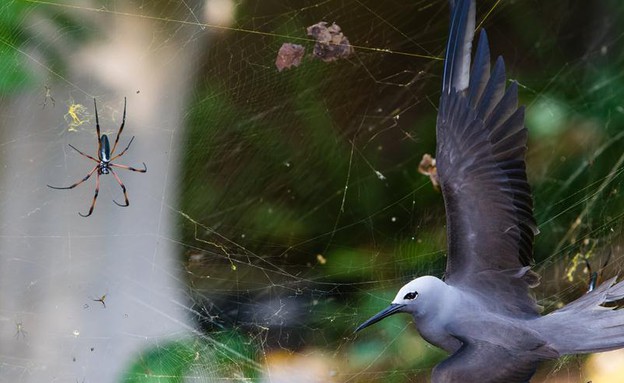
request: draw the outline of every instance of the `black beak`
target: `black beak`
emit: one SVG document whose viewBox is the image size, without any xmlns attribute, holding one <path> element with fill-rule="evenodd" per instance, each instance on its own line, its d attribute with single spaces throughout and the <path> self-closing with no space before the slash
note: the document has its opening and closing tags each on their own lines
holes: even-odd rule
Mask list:
<svg viewBox="0 0 624 383">
<path fill-rule="evenodd" d="M 393 314 L 400 312 L 406 306 L 403 304 L 392 304 L 366 321 L 356 328 L 355 332 L 358 332 L 363 329 L 382 320 L 383 319 Z"/>
</svg>

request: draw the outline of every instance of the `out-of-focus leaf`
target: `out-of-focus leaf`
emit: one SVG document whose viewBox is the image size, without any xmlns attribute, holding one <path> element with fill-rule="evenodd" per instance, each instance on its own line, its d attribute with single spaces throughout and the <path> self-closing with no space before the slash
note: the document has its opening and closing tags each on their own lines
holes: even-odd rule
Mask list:
<svg viewBox="0 0 624 383">
<path fill-rule="evenodd" d="M 124 375 L 121 381 L 132 383 L 178 383 L 183 382 L 186 374 L 190 369 L 196 354 L 193 348 L 184 343 L 178 342 L 172 342 L 163 346 L 159 346 L 148 350 L 142 353 L 136 360 Z"/>
</svg>

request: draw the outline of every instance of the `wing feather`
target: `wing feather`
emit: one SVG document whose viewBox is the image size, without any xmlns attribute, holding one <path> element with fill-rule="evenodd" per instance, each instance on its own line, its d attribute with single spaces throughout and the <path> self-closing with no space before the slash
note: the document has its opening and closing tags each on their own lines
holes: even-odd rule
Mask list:
<svg viewBox="0 0 624 383">
<path fill-rule="evenodd" d="M 490 76 L 490 55 L 489 46 L 487 42 L 487 36 L 484 29 L 481 32 L 479 41 L 475 56 L 472 72 L 470 76 L 469 93 L 468 99 L 469 98 L 471 107 L 475 107 L 479 101 L 484 91 Z"/>
<path fill-rule="evenodd" d="M 487 116 L 490 116 L 494 108 L 499 102 L 503 96 L 505 88 L 505 83 L 506 79 L 505 74 L 505 68 L 503 59 L 500 56 L 497 60 L 484 91 L 479 101 L 477 108 L 477 115 L 481 120 L 485 121 Z M 487 43 L 487 38 L 484 42 Z"/>
<path fill-rule="evenodd" d="M 524 125 L 524 107 L 518 107 L 517 84 L 513 83 L 506 89 L 505 63 L 499 56 L 490 73 L 490 49 L 485 31 L 481 32 L 473 64 L 468 77 L 456 75 L 470 62 L 471 45 L 465 41 L 474 37 L 474 0 L 458 0 L 455 5 L 446 57 L 444 80 L 437 124 L 437 170 L 446 208 L 448 240 L 448 257 L 445 277 L 448 284 L 471 288 L 492 301 L 492 309 L 516 316 L 534 317 L 538 315 L 535 300 L 529 296 L 528 288 L 536 283 L 536 275 L 531 271 L 533 238 L 537 231 L 533 213 L 531 190 L 527 180 L 525 162 L 527 131 Z"/>
<path fill-rule="evenodd" d="M 451 51 L 455 53 L 447 61 L 446 59 L 444 65 L 443 88 L 443 92 L 447 93 L 454 89 L 462 90 L 468 87 L 470 64 L 470 55 L 475 25 L 475 6 L 474 2 L 460 1 L 455 7 L 455 2 L 451 2 L 452 13 L 450 38 L 447 44 L 447 52 Z"/>
<path fill-rule="evenodd" d="M 506 122 L 517 109 L 518 100 L 517 99 L 517 83 L 513 82 L 507 90 L 504 96 L 498 104 L 486 122 L 489 126 L 490 124 L 493 128 L 491 135 L 492 136 L 500 132 L 505 132 L 505 129 L 500 129 L 502 124 Z M 497 137 L 493 137 L 491 140 L 496 141 Z"/>
</svg>

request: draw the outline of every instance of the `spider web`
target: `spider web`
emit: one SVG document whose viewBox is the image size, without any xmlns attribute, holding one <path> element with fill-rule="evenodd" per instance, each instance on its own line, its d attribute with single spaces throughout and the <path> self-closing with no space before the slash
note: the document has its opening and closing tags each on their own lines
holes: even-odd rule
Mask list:
<svg viewBox="0 0 624 383">
<path fill-rule="evenodd" d="M 422 154 L 435 152 L 435 120 L 449 16 L 446 0 L 368 2 L 355 0 L 285 1 L 64 1 L 12 0 L 0 4 L 0 127 L 0 377 L 11 382 L 206 382 L 237 381 L 270 382 L 424 382 L 444 354 L 418 337 L 408 316 L 394 316 L 355 336 L 354 327 L 387 304 L 401 285 L 417 275 L 442 275 L 445 263 L 445 231 L 442 198 L 417 170 Z M 621 4 L 614 0 L 591 4 L 568 1 L 483 2 L 478 0 L 478 23 L 488 29 L 493 55 L 504 55 L 509 78 L 518 81 L 530 132 L 528 167 L 541 234 L 536 238 L 536 268 L 543 280 L 534 293 L 548 312 L 583 294 L 588 289 L 588 263 L 601 281 L 622 272 L 624 100 Z M 51 190 L 45 185 L 65 186 L 81 180 L 93 164 L 68 147 L 69 143 L 90 155 L 96 155 L 93 98 L 97 98 L 102 132 L 113 138 L 121 122 L 124 96 L 128 98 L 128 115 L 119 148 L 136 136 L 127 154 L 115 161 L 132 166 L 148 165 L 147 174 L 118 171 L 131 199 L 129 208 L 118 208 L 110 200 L 123 198 L 115 178 L 102 174 L 100 192 L 93 216 L 83 219 L 95 192 L 93 178 L 73 190 Z M 543 365 L 533 381 L 619 381 L 622 352 L 569 358 Z M 355 51 L 330 63 L 311 56 L 316 42 L 305 29 L 322 21 L 337 24 Z M 306 51 L 299 65 L 278 71 L 275 61 L 283 43 L 301 45 Z"/>
</svg>

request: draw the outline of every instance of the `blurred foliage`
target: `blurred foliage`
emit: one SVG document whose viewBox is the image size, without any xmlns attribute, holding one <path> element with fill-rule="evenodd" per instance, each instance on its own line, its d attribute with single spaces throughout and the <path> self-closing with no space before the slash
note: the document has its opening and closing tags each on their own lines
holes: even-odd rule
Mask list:
<svg viewBox="0 0 624 383">
<path fill-rule="evenodd" d="M 90 29 L 74 16 L 64 11 L 21 0 L 9 0 L 0 2 L 0 67 L 2 71 L 0 78 L 0 94 L 5 94 L 29 87 L 34 86 L 42 70 L 35 64 L 44 65 L 50 71 L 60 74 L 65 72 L 65 64 L 61 50 L 58 45 L 49 40 L 53 30 L 61 31 L 68 41 L 75 44 L 81 43 L 93 36 Z M 37 28 L 31 26 L 27 20 L 39 22 Z M 52 25 L 46 25 L 49 21 Z"/>
<path fill-rule="evenodd" d="M 183 343 L 177 342 L 172 343 L 159 346 L 153 349 L 149 349 L 141 353 L 137 361 L 133 363 L 129 370 L 124 376 L 121 381 L 136 383 L 147 382 L 155 382 L 176 383 L 184 381 L 184 376 L 188 375 L 195 357 L 195 353 L 192 347 Z"/>
<path fill-rule="evenodd" d="M 435 153 L 435 124 L 442 55 L 448 27 L 446 1 L 432 2 L 425 8 L 407 1 L 361 7 L 323 5 L 300 12 L 284 12 L 301 6 L 268 1 L 261 6 L 240 5 L 236 27 L 256 30 L 266 34 L 228 33 L 214 37 L 207 52 L 188 118 L 188 134 L 182 181 L 182 210 L 205 228 L 197 233 L 197 225 L 186 224 L 183 242 L 211 261 L 203 268 L 189 269 L 195 291 L 200 292 L 212 319 L 214 292 L 231 291 L 257 295 L 301 296 L 308 315 L 298 326 L 299 348 L 319 343 L 331 348 L 345 343 L 355 326 L 386 305 L 400 285 L 418 274 L 442 275 L 445 263 L 445 223 L 442 197 L 416 169 L 423 153 Z M 530 131 L 528 169 L 535 196 L 535 213 L 542 233 L 537 237 L 535 256 L 539 272 L 565 269 L 578 254 L 596 255 L 595 265 L 621 244 L 624 201 L 621 194 L 623 162 L 622 147 L 624 120 L 624 41 L 618 28 L 624 15 L 624 4 L 618 1 L 576 2 L 571 1 L 499 3 L 483 22 L 490 36 L 492 55 L 504 55 L 509 79 L 519 81 L 521 103 L 527 105 L 527 126 Z M 409 381 L 400 368 L 421 369 L 433 365 L 440 357 L 403 326 L 410 320 L 399 316 L 377 324 L 344 351 L 369 370 L 398 371 L 394 381 Z M 275 55 L 283 41 L 303 44 L 310 53 L 313 42 L 305 40 L 305 27 L 322 20 L 336 21 L 357 49 L 353 58 L 328 64 L 305 57 L 300 67 L 278 72 L 274 66 Z M 233 258 L 238 266 L 217 278 L 202 278 L 219 263 L 226 264 Z M 266 323 L 241 320 L 235 324 L 253 336 Z M 545 286 L 541 297 L 552 295 L 554 286 L 568 283 L 564 273 Z M 479 21 L 484 18 L 490 7 L 479 2 Z M 238 301 L 216 306 L 228 312 Z M 412 57 L 399 52 L 415 53 L 431 57 Z M 582 266 L 574 274 L 583 279 Z M 400 355 L 401 361 L 389 359 L 390 355 Z M 362 47 L 390 50 L 384 53 Z"/>
<path fill-rule="evenodd" d="M 234 331 L 227 331 L 216 334 L 208 339 L 201 340 L 173 341 L 150 348 L 140 353 L 119 381 L 131 383 L 172 383 L 185 382 L 187 377 L 195 373 L 205 377 L 212 376 L 219 379 L 226 379 L 232 382 L 243 382 L 256 381 L 258 377 L 258 367 L 255 361 L 257 357 L 257 350 L 249 341 Z"/>
<path fill-rule="evenodd" d="M 32 7 L 29 3 L 10 1 L 5 1 L 0 6 L 0 67 L 4 68 L 3 74 L 0 78 L 0 92 L 5 93 L 13 90 L 18 87 L 27 85 L 30 78 L 29 73 L 25 64 L 27 59 L 16 49 L 27 39 L 26 34 L 21 27 L 24 17 Z"/>
</svg>

